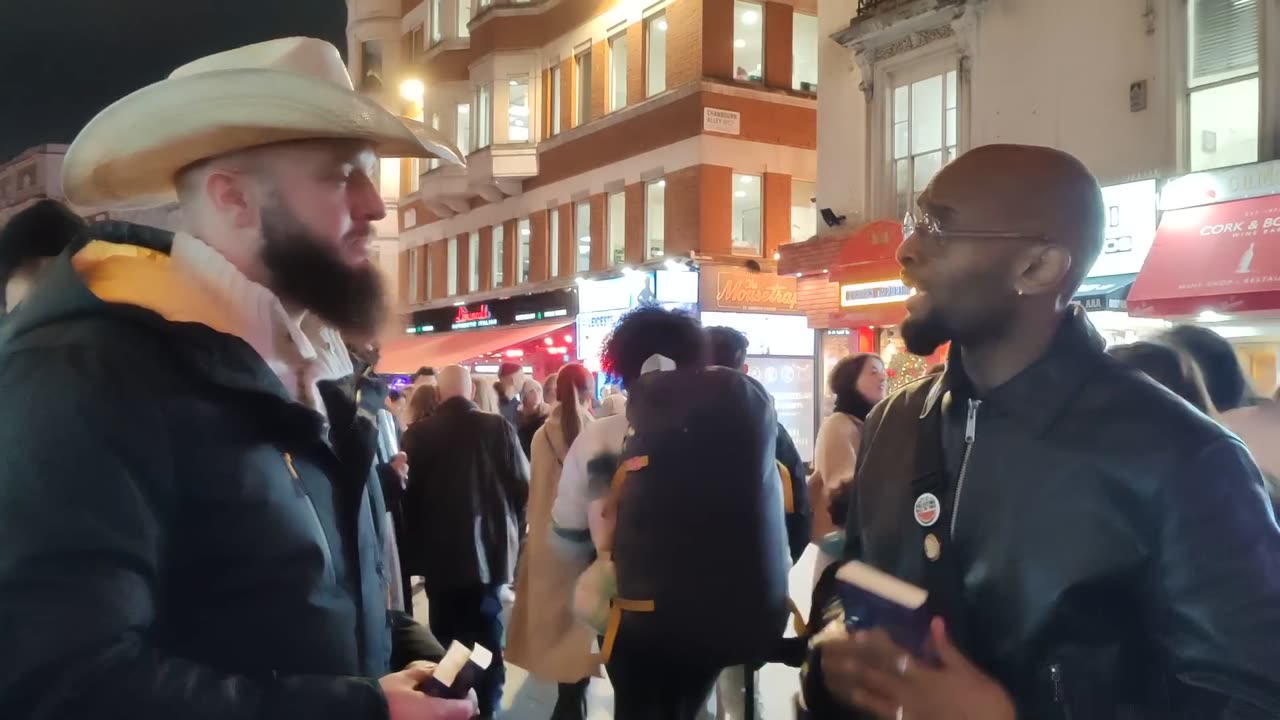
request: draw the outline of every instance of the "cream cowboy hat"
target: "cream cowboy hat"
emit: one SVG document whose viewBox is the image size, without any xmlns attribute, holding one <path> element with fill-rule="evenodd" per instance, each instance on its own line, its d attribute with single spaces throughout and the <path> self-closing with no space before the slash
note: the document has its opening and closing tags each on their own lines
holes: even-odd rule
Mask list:
<svg viewBox="0 0 1280 720">
<path fill-rule="evenodd" d="M 435 157 L 452 164 L 463 165 L 461 153 L 439 132 L 423 124 L 397 116 L 355 90 L 338 50 L 329 42 L 308 38 L 286 38 L 243 47 L 202 58 L 178 68 L 167 79 L 145 87 L 110 105 L 89 122 L 67 150 L 62 171 L 66 199 L 77 205 L 108 209 L 154 207 L 174 200 L 174 175 L 195 162 L 256 146 L 285 141 L 326 138 L 363 140 L 372 143 L 382 157 Z"/>
</svg>

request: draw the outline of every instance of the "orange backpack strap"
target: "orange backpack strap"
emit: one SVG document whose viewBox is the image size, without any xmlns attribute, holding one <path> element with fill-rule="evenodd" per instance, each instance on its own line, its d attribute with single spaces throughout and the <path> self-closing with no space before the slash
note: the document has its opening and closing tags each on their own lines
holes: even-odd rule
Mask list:
<svg viewBox="0 0 1280 720">
<path fill-rule="evenodd" d="M 793 479 L 790 472 L 782 462 L 775 460 L 781 482 L 783 494 L 784 512 L 787 514 L 794 514 L 795 510 L 793 484 Z"/>
<path fill-rule="evenodd" d="M 650 600 L 629 600 L 618 597 L 612 601 L 600 654 L 602 663 L 607 663 L 611 657 L 619 629 L 623 611 L 634 612 L 653 612 L 655 608 L 654 602 Z"/>
</svg>

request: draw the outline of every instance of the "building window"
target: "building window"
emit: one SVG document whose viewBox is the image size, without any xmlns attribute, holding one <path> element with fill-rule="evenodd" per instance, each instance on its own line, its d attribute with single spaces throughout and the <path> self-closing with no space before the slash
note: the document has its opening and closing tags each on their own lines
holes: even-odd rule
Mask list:
<svg viewBox="0 0 1280 720">
<path fill-rule="evenodd" d="M 477 89 L 476 110 L 476 137 L 475 150 L 487 148 L 491 143 L 492 113 L 492 88 L 490 84 L 483 84 Z"/>
<path fill-rule="evenodd" d="M 646 63 L 645 67 L 646 87 L 646 97 L 650 97 L 666 90 L 666 49 L 668 24 L 664 13 L 659 13 L 646 20 L 645 31 L 645 41 Z"/>
<path fill-rule="evenodd" d="M 1188 159 L 1191 172 L 1254 162 L 1258 160 L 1259 90 L 1259 12 L 1256 0 L 1192 0 L 1188 7 Z"/>
<path fill-rule="evenodd" d="M 429 247 L 423 247 L 422 251 L 425 256 L 424 260 L 425 280 L 425 289 L 424 300 L 428 301 L 434 298 L 433 270 L 432 259 Z"/>
<path fill-rule="evenodd" d="M 431 118 L 431 127 L 439 132 L 440 129 L 440 123 L 441 121 L 439 113 L 432 113 Z M 439 158 L 433 157 L 428 160 L 428 169 L 434 169 L 440 166 L 441 162 Z M 419 188 L 415 180 L 414 189 L 415 191 Z"/>
<path fill-rule="evenodd" d="M 421 166 L 422 160 L 419 158 L 409 158 L 409 178 L 410 192 L 417 192 L 420 188 L 420 177 L 422 170 Z"/>
<path fill-rule="evenodd" d="M 422 54 L 426 46 L 425 39 L 425 26 L 418 26 L 413 29 L 411 33 L 411 60 L 416 59 Z"/>
<path fill-rule="evenodd" d="M 611 266 L 617 266 L 625 264 L 625 212 L 626 208 L 625 193 L 621 192 L 610 193 L 607 198 L 607 264 Z"/>
<path fill-rule="evenodd" d="M 493 226 L 492 233 L 491 271 L 492 287 L 499 288 L 503 286 L 504 247 L 504 226 L 501 224 Z"/>
<path fill-rule="evenodd" d="M 509 91 L 507 115 L 507 141 L 511 143 L 525 143 L 530 141 L 530 120 L 529 81 L 527 75 L 509 79 Z"/>
<path fill-rule="evenodd" d="M 591 113 L 591 59 L 589 51 L 575 56 L 576 96 L 574 122 L 575 126 L 579 126 L 589 121 Z"/>
<path fill-rule="evenodd" d="M 449 238 L 447 245 L 447 296 L 452 297 L 458 293 L 457 283 L 458 269 L 458 241 L 456 236 Z"/>
<path fill-rule="evenodd" d="M 791 187 L 791 242 L 800 242 L 805 241 L 815 236 L 817 232 L 818 210 L 816 206 L 816 183 L 792 179 Z"/>
<path fill-rule="evenodd" d="M 480 284 L 479 251 L 480 239 L 478 231 L 470 231 L 468 241 L 468 267 L 469 273 L 468 292 L 475 292 L 479 290 Z"/>
<path fill-rule="evenodd" d="M 458 0 L 457 25 L 457 37 L 461 38 L 465 38 L 469 37 L 469 30 L 468 26 L 472 15 L 472 0 Z"/>
<path fill-rule="evenodd" d="M 590 228 L 590 202 L 583 201 L 574 204 L 574 232 L 576 252 L 575 273 L 587 272 L 590 268 L 591 237 Z"/>
<path fill-rule="evenodd" d="M 762 225 L 762 182 L 760 176 L 736 174 L 732 175 L 733 193 L 731 206 L 732 220 L 732 250 L 733 254 L 752 255 L 760 255 L 762 251 L 761 233 Z"/>
<path fill-rule="evenodd" d="M 548 209 L 548 248 L 549 278 L 559 277 L 560 271 L 560 238 L 559 227 L 560 213 L 558 208 Z"/>
<path fill-rule="evenodd" d="M 443 38 L 441 22 L 443 0 L 431 0 L 429 15 L 430 35 L 430 41 L 432 47 L 438 44 Z"/>
<path fill-rule="evenodd" d="M 517 251 L 516 264 L 518 279 L 517 285 L 529 282 L 530 278 L 531 254 L 531 232 L 530 221 L 526 218 L 518 221 L 517 226 Z"/>
<path fill-rule="evenodd" d="M 734 6 L 733 55 L 735 79 L 740 81 L 763 82 L 763 7 L 761 3 L 735 0 Z"/>
<path fill-rule="evenodd" d="M 551 116 L 550 121 L 551 135 L 558 135 L 561 131 L 561 71 L 559 66 L 553 67 L 550 74 L 551 90 Z"/>
<path fill-rule="evenodd" d="M 658 180 L 645 185 L 645 219 L 646 259 L 661 258 L 665 253 L 665 180 Z"/>
<path fill-rule="evenodd" d="M 939 170 L 956 156 L 957 142 L 957 73 L 953 70 L 916 81 L 895 86 L 892 93 L 893 105 L 892 111 L 893 131 L 892 135 L 893 179 L 896 204 L 895 217 L 901 217 L 915 206 L 917 198 Z"/>
<path fill-rule="evenodd" d="M 381 40 L 370 40 L 361 42 L 361 80 L 360 87 L 363 92 L 377 92 L 382 90 L 384 86 L 383 79 L 383 48 Z"/>
<path fill-rule="evenodd" d="M 793 59 L 793 89 L 809 92 L 816 92 L 818 83 L 818 17 L 794 12 L 792 45 Z"/>
<path fill-rule="evenodd" d="M 616 111 L 626 106 L 627 100 L 627 54 L 626 37 L 625 33 L 616 36 L 609 41 L 609 61 L 610 65 L 609 88 L 609 112 Z"/>
<path fill-rule="evenodd" d="M 471 122 L 470 121 L 470 103 L 459 103 L 456 108 L 455 142 L 459 150 L 464 157 L 470 153 Z"/>
<path fill-rule="evenodd" d="M 409 304 L 418 302 L 418 275 L 417 248 L 410 248 L 407 253 L 407 261 L 409 266 L 407 295 Z"/>
</svg>

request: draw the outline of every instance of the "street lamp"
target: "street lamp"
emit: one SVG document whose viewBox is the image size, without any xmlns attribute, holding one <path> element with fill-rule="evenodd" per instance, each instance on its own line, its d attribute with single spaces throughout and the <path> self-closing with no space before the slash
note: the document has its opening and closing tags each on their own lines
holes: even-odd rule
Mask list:
<svg viewBox="0 0 1280 720">
<path fill-rule="evenodd" d="M 425 92 L 425 87 L 422 81 L 417 79 L 411 78 L 402 82 L 400 86 L 400 93 L 403 99 L 410 102 L 421 103 Z"/>
</svg>

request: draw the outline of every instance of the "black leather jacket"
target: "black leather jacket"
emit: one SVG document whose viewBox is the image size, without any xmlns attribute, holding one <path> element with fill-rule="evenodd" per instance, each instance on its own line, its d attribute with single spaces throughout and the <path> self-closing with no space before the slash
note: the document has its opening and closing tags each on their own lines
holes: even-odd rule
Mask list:
<svg viewBox="0 0 1280 720">
<path fill-rule="evenodd" d="M 1153 382 L 1109 359 L 1082 310 L 1070 313 L 1047 355 L 1003 386 L 975 399 L 954 349 L 947 374 L 917 382 L 883 402 L 867 420 L 850 506 L 846 559 L 857 558 L 930 590 L 931 610 L 945 616 L 962 650 L 1013 695 L 1020 719 L 1143 719 L 1280 718 L 1280 535 L 1257 467 L 1236 437 Z M 824 691 L 816 653 L 806 666 L 806 700 L 815 718 L 857 717 L 835 705 Z M 924 491 L 941 498 L 941 517 L 928 528 L 917 523 L 914 504 Z M 838 603 L 824 584 L 816 591 L 814 607 L 838 616 Z M 930 532 L 943 543 L 938 561 L 927 560 L 922 543 Z M 815 609 L 812 627 L 825 615 Z"/>
</svg>

